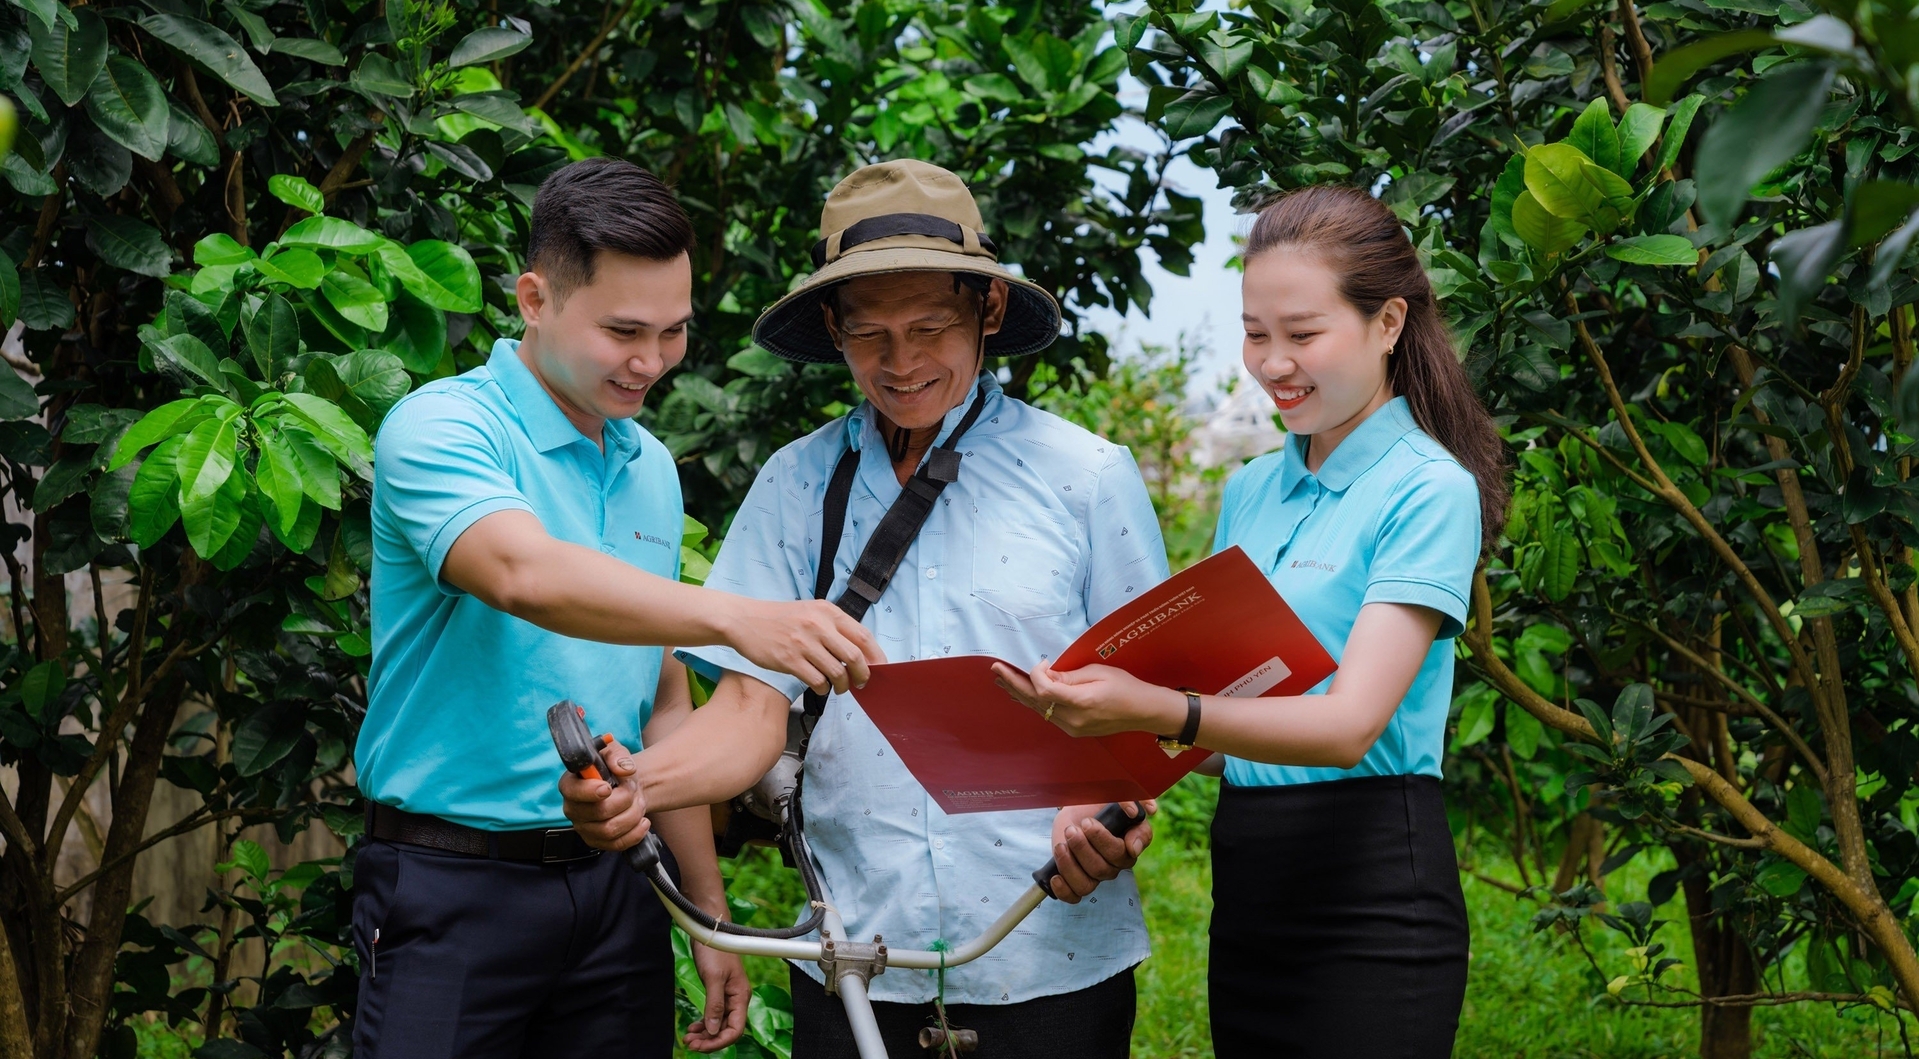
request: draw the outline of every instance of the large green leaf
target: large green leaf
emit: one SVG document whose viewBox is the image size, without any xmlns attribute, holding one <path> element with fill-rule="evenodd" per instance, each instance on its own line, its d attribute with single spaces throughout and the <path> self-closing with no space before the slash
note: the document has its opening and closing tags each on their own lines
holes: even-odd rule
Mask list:
<svg viewBox="0 0 1919 1059">
<path fill-rule="evenodd" d="M 53 279 L 48 271 L 36 269 L 19 275 L 20 301 L 18 317 L 28 330 L 59 330 L 70 326 L 74 319 L 74 310 L 66 288 Z"/>
<path fill-rule="evenodd" d="M 171 270 L 172 252 L 157 229 L 135 218 L 105 213 L 87 218 L 88 244 L 107 264 L 138 274 L 159 278 L 167 276 Z"/>
<path fill-rule="evenodd" d="M 447 341 L 447 323 L 445 313 L 424 303 L 409 291 L 403 290 L 389 305 L 389 327 L 378 338 L 379 346 L 399 357 L 406 369 L 417 374 L 425 374 L 434 370 L 445 356 Z"/>
<path fill-rule="evenodd" d="M 1632 187 L 1615 173 L 1593 163 L 1582 151 L 1567 142 L 1537 146 L 1527 153 L 1525 167 L 1526 186 L 1541 206 L 1557 217 L 1580 222 L 1608 235 L 1633 207 Z"/>
<path fill-rule="evenodd" d="M 1555 216 L 1538 203 L 1530 190 L 1520 192 L 1512 204 L 1511 219 L 1514 231 L 1524 242 L 1548 255 L 1561 253 L 1577 243 L 1587 231 L 1586 226 L 1578 221 L 1565 219 Z"/>
<path fill-rule="evenodd" d="M 241 776 L 257 775 L 286 757 L 305 732 L 304 707 L 291 703 L 273 703 L 260 708 L 247 717 L 233 735 L 232 761 Z"/>
<path fill-rule="evenodd" d="M 194 263 L 202 267 L 240 264 L 255 259 L 257 255 L 251 248 L 242 245 L 225 233 L 215 233 L 204 237 L 195 244 L 193 254 Z"/>
<path fill-rule="evenodd" d="M 168 137 L 167 149 L 175 157 L 201 166 L 212 167 L 220 162 L 220 150 L 213 134 L 202 121 L 170 100 L 169 105 Z"/>
<path fill-rule="evenodd" d="M 1696 155 L 1694 170 L 1700 209 L 1708 222 L 1726 228 L 1733 224 L 1756 182 L 1803 150 L 1830 94 L 1836 70 L 1826 63 L 1798 63 L 1773 71 L 1705 132 Z"/>
<path fill-rule="evenodd" d="M 298 460 L 288 444 L 278 431 L 265 431 L 260 440 L 260 457 L 254 473 L 256 485 L 273 507 L 275 516 L 274 529 L 284 542 L 296 527 L 305 498 L 305 489 Z"/>
<path fill-rule="evenodd" d="M 185 435 L 184 442 L 176 457 L 176 468 L 181 480 L 183 500 L 189 504 L 210 496 L 221 487 L 236 466 L 237 454 L 237 414 L 225 414 L 210 418 L 197 425 Z"/>
<path fill-rule="evenodd" d="M 31 386 L 10 365 L 0 367 L 0 421 L 10 421 L 34 417 L 40 413 L 39 399 Z"/>
<path fill-rule="evenodd" d="M 385 296 L 366 279 L 342 268 L 337 268 L 324 277 L 320 285 L 321 292 L 329 303 L 345 318 L 351 322 L 376 333 L 384 330 L 387 324 L 387 306 Z"/>
<path fill-rule="evenodd" d="M 324 248 L 359 254 L 375 252 L 387 240 L 382 236 L 344 219 L 325 216 L 312 216 L 295 223 L 278 240 L 281 246 L 300 246 Z"/>
<path fill-rule="evenodd" d="M 285 429 L 279 434 L 296 461 L 300 472 L 300 483 L 303 490 L 319 507 L 338 511 L 341 505 L 340 472 L 334 459 L 311 433 L 298 429 Z"/>
<path fill-rule="evenodd" d="M 255 265 L 261 275 L 271 282 L 285 283 L 295 288 L 310 290 L 320 286 L 327 272 L 327 265 L 312 251 L 298 246 L 282 248 L 269 257 L 257 261 Z"/>
<path fill-rule="evenodd" d="M 137 474 L 137 468 L 127 467 L 115 472 L 99 475 L 89 489 L 89 518 L 95 535 L 104 541 L 117 541 L 127 538 L 130 514 L 129 505 L 132 484 Z"/>
<path fill-rule="evenodd" d="M 288 174 L 275 174 L 268 179 L 268 192 L 283 202 L 314 215 L 324 214 L 325 200 L 320 190 L 302 177 Z"/>
<path fill-rule="evenodd" d="M 1582 112 L 1564 142 L 1577 148 L 1592 162 L 1616 173 L 1627 172 L 1621 169 L 1621 144 L 1611 117 L 1610 108 L 1603 94 L 1592 100 Z"/>
<path fill-rule="evenodd" d="M 270 47 L 271 52 L 290 55 L 327 66 L 344 66 L 346 60 L 338 48 L 323 40 L 282 36 L 275 38 Z"/>
<path fill-rule="evenodd" d="M 476 30 L 465 37 L 454 47 L 448 59 L 449 65 L 455 67 L 491 62 L 517 53 L 532 43 L 532 37 L 516 30 L 498 26 L 491 26 Z"/>
<path fill-rule="evenodd" d="M 20 278 L 15 264 L 4 251 L 0 249 L 0 332 L 10 328 L 18 316 L 21 298 Z"/>
<path fill-rule="evenodd" d="M 401 72 L 398 66 L 380 54 L 368 52 L 352 74 L 349 83 L 356 89 L 369 95 L 403 99 L 411 98 L 414 88 Z"/>
<path fill-rule="evenodd" d="M 1699 40 L 1660 55 L 1652 73 L 1644 87 L 1644 98 L 1648 104 L 1664 105 L 1693 74 L 1706 66 L 1735 54 L 1778 46 L 1777 40 L 1766 30 L 1753 29 L 1737 31 Z"/>
<path fill-rule="evenodd" d="M 248 347 L 263 379 L 273 382 L 288 370 L 291 362 L 299 352 L 299 325 L 295 309 L 285 298 L 277 294 L 269 294 L 245 325 L 244 332 Z"/>
<path fill-rule="evenodd" d="M 240 43 L 219 28 L 198 19 L 178 14 L 162 13 L 140 19 L 140 27 L 180 52 L 259 104 L 274 107 L 278 102 L 271 86 Z"/>
<path fill-rule="evenodd" d="M 330 451 L 337 449 L 336 455 L 347 456 L 341 462 L 361 461 L 370 464 L 373 455 L 370 439 L 345 413 L 330 403 L 312 394 L 286 393 L 285 399 L 299 417 L 312 427 L 318 428 L 314 433 L 317 440 Z"/>
<path fill-rule="evenodd" d="M 411 380 L 401 359 L 387 351 L 379 349 L 363 349 L 335 360 L 335 370 L 346 387 L 372 410 L 377 423 L 411 388 Z"/>
<path fill-rule="evenodd" d="M 1550 528 L 1544 539 L 1545 551 L 1541 589 L 1550 600 L 1556 603 L 1564 600 L 1575 586 L 1583 558 L 1583 549 L 1578 539 L 1570 529 L 1563 525 Z"/>
<path fill-rule="evenodd" d="M 105 23 L 91 7 L 77 7 L 73 9 L 73 25 L 55 19 L 49 26 L 30 21 L 33 61 L 45 84 L 68 106 L 76 105 L 84 98 L 107 61 L 108 51 L 108 35 Z"/>
<path fill-rule="evenodd" d="M 1193 90 L 1168 103 L 1164 110 L 1161 124 L 1166 134 L 1175 140 L 1205 136 L 1231 111 L 1231 101 L 1227 96 Z"/>
<path fill-rule="evenodd" d="M 144 66 L 125 56 L 115 55 L 108 60 L 86 96 L 86 110 L 101 130 L 139 156 L 157 162 L 165 152 L 169 141 L 171 120 L 167 99 L 160 85 Z"/>
<path fill-rule="evenodd" d="M 384 243 L 379 249 L 379 260 L 406 289 L 428 305 L 441 310 L 473 313 L 481 310 L 481 278 L 476 264 L 465 249 L 453 243 L 437 240 L 423 240 L 402 248 L 391 242 Z"/>
<path fill-rule="evenodd" d="M 1615 171 L 1630 179 L 1639 160 L 1657 139 L 1666 114 L 1663 109 L 1635 102 L 1620 119 L 1618 129 L 1620 164 Z"/>
<path fill-rule="evenodd" d="M 245 475 L 228 473 L 215 491 L 196 500 L 183 496 L 180 509 L 190 544 L 202 558 L 212 559 L 227 544 L 243 521 L 242 507 L 247 497 Z M 189 434 L 175 460 L 183 474 L 182 493 L 185 493 L 184 460 L 192 438 Z"/>
<path fill-rule="evenodd" d="M 207 404 L 203 399 L 185 398 L 155 408 L 148 412 L 118 439 L 114 453 L 106 467 L 109 471 L 116 470 L 135 459 L 142 449 L 172 437 L 198 422 L 193 413 L 206 411 Z"/>
<path fill-rule="evenodd" d="M 1609 257 L 1629 263 L 1649 265 L 1686 266 L 1698 263 L 1698 252 L 1689 240 L 1681 236 L 1668 234 L 1658 234 L 1623 239 L 1607 247 L 1606 252 Z"/>
<path fill-rule="evenodd" d="M 192 334 L 176 334 L 148 344 L 157 359 L 176 369 L 184 375 L 217 387 L 223 386 L 218 367 L 219 360 L 202 340 Z"/>
</svg>

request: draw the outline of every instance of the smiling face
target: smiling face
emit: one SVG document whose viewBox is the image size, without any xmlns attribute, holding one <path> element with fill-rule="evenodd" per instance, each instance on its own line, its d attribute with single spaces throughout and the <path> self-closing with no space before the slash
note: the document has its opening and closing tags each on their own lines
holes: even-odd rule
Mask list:
<svg viewBox="0 0 1919 1059">
<path fill-rule="evenodd" d="M 556 298 L 551 281 L 536 271 L 521 274 L 515 289 L 526 328 L 519 355 L 573 424 L 585 435 L 599 443 L 605 419 L 633 418 L 658 380 L 682 360 L 687 350 L 687 327 L 692 314 L 690 261 L 684 254 L 665 262 L 602 250 L 595 259 L 591 281 Z"/>
<path fill-rule="evenodd" d="M 1400 298 L 1389 299 L 1372 319 L 1365 318 L 1340 292 L 1338 273 L 1316 254 L 1281 245 L 1247 261 L 1243 281 L 1244 364 L 1273 400 L 1288 432 L 1313 436 L 1310 464 L 1315 467 L 1337 444 L 1373 411 L 1394 397 L 1387 375 L 1387 357 L 1405 324 L 1406 302 Z"/>
<path fill-rule="evenodd" d="M 838 311 L 823 306 L 827 330 L 842 353 L 859 389 L 887 419 L 901 428 L 918 429 L 936 425 L 971 392 L 979 367 L 982 336 L 997 333 L 1004 316 L 1008 291 L 1004 281 L 994 280 L 987 294 L 983 321 L 979 294 L 962 284 L 956 291 L 952 272 L 903 272 L 855 277 L 837 288 Z"/>
</svg>

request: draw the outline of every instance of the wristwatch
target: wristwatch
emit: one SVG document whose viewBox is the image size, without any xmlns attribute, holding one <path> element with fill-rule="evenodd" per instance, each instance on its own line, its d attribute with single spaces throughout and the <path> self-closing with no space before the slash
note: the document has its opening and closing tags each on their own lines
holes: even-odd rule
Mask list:
<svg viewBox="0 0 1919 1059">
<path fill-rule="evenodd" d="M 1192 748 L 1197 738 L 1201 716 L 1201 698 L 1198 692 L 1189 688 L 1179 688 L 1187 700 L 1187 715 L 1184 725 L 1177 736 L 1157 736 L 1158 745 L 1171 756 L 1175 756 Z"/>
</svg>

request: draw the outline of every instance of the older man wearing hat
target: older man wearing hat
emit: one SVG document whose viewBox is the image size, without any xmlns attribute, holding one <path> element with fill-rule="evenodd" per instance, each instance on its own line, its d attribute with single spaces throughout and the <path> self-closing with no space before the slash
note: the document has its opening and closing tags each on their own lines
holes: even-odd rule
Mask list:
<svg viewBox="0 0 1919 1059">
<path fill-rule="evenodd" d="M 845 362 L 866 399 L 857 409 L 778 451 L 763 468 L 730 529 L 707 585 L 767 601 L 831 597 L 863 619 L 891 661 L 979 652 L 1026 665 L 1054 656 L 1101 616 L 1168 575 L 1164 547 L 1147 493 L 1128 450 L 1002 392 L 984 359 L 1034 354 L 1058 338 L 1061 310 L 1048 292 L 1001 267 L 972 196 L 954 173 L 910 159 L 861 168 L 827 197 L 813 275 L 760 317 L 753 334 L 760 345 L 791 362 Z M 1151 837 L 1147 824 L 1118 839 L 1090 819 L 1097 806 L 947 817 L 915 780 L 850 693 L 808 703 L 817 718 L 804 764 L 805 827 L 823 875 L 848 925 L 900 948 L 976 936 L 1028 887 L 1027 865 L 1056 856 L 1055 896 L 985 958 L 945 973 L 942 1000 L 948 1022 L 979 1031 L 981 1056 L 1126 1057 L 1135 1007 L 1133 969 L 1149 952 L 1131 866 Z M 729 795 L 753 782 L 772 761 L 668 739 L 615 769 L 644 778 L 659 769 Z M 917 1039 L 943 989 L 934 974 L 894 970 L 873 979 L 869 989 L 891 1055 L 922 1055 Z M 809 964 L 793 977 L 796 1059 L 857 1054 L 845 1016 Z M 638 816 L 620 789 L 567 780 L 568 814 L 591 843 L 616 848 L 638 841 Z M 685 650 L 680 657 L 706 675 L 760 681 L 793 699 L 804 690 L 798 681 L 721 647 Z M 906 493 L 916 518 L 902 531 L 895 503 Z"/>
</svg>

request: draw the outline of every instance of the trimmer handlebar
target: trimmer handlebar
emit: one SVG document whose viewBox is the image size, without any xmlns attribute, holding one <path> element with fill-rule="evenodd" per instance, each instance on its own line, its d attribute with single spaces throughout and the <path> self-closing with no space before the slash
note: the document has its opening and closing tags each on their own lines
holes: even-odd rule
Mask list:
<svg viewBox="0 0 1919 1059">
<path fill-rule="evenodd" d="M 620 780 L 607 766 L 600 752 L 603 742 L 594 738 L 584 720 L 584 709 L 567 699 L 548 708 L 547 719 L 552 740 L 566 768 L 576 776 L 586 779 L 602 779 L 614 787 L 620 786 Z M 626 852 L 628 862 L 635 871 L 650 876 L 661 859 L 660 839 L 650 831 L 641 842 Z"/>
<path fill-rule="evenodd" d="M 1108 805 L 1094 818 L 1110 833 L 1122 839 L 1134 829 L 1148 818 L 1142 806 L 1139 817 L 1129 816 L 1120 803 L 1115 802 Z M 1033 873 L 1032 877 L 1041 890 L 1049 897 L 1055 896 L 1050 884 L 1052 879 L 1060 874 L 1056 859 L 1050 858 L 1043 866 Z"/>
</svg>

